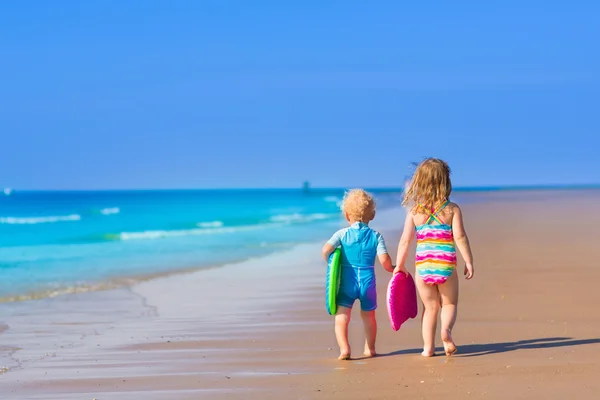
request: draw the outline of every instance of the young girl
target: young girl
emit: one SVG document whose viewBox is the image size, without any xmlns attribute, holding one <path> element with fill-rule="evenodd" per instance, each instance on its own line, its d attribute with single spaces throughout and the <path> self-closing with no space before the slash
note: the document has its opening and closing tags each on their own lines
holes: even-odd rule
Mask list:
<svg viewBox="0 0 600 400">
<path fill-rule="evenodd" d="M 327 261 L 330 255 L 336 248 L 341 246 L 341 277 L 339 289 L 336 301 L 338 308 L 335 318 L 335 333 L 340 349 L 340 360 L 350 360 L 351 351 L 348 339 L 348 327 L 351 315 L 351 310 L 355 300 L 359 299 L 361 306 L 361 315 L 365 329 L 366 341 L 364 351 L 366 357 L 376 356 L 375 343 L 377 328 L 375 313 L 377 302 L 376 282 L 374 267 L 376 257 L 388 272 L 392 272 L 394 269 L 382 235 L 369 227 L 368 223 L 375 218 L 375 203 L 372 196 L 360 188 L 347 193 L 343 201 L 342 210 L 350 226 L 336 232 L 324 246 L 322 250 L 323 257 Z"/>
<path fill-rule="evenodd" d="M 450 170 L 446 162 L 431 157 L 418 165 L 411 182 L 405 193 L 403 205 L 407 207 L 407 212 L 404 229 L 399 245 L 396 268 L 393 273 L 403 272 L 410 245 L 416 232 L 416 285 L 424 307 L 422 319 L 422 332 L 424 344 L 422 355 L 428 357 L 435 355 L 435 336 L 438 314 L 441 307 L 441 337 L 446 355 L 453 355 L 457 350 L 451 334 L 456 318 L 459 287 L 456 266 L 456 245 L 465 262 L 464 275 L 470 280 L 474 273 L 473 261 L 469 241 L 463 223 L 462 212 L 458 205 L 448 201 L 452 190 L 450 175 Z"/>
</svg>

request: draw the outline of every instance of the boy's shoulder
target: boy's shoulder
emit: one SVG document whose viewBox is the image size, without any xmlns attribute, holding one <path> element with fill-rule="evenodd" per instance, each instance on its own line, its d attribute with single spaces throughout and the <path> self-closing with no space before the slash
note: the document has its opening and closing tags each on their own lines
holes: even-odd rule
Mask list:
<svg viewBox="0 0 600 400">
<path fill-rule="evenodd" d="M 366 229 L 379 240 L 383 240 L 383 234 L 369 226 L 367 226 Z"/>
<path fill-rule="evenodd" d="M 353 226 L 347 226 L 336 231 L 333 235 L 335 237 L 340 237 L 340 238 L 344 236 L 348 233 L 353 230 Z M 383 237 L 383 235 L 378 231 L 374 229 L 369 226 L 366 226 L 366 229 L 378 237 Z"/>
<path fill-rule="evenodd" d="M 346 228 L 342 228 L 333 233 L 332 238 L 331 236 L 330 242 L 336 240 L 341 240 L 345 236 L 349 229 L 349 227 L 344 227 Z"/>
<path fill-rule="evenodd" d="M 380 232 L 370 227 L 369 228 L 372 232 L 373 233 L 377 236 L 379 237 L 383 237 L 383 234 Z"/>
<path fill-rule="evenodd" d="M 343 228 L 342 228 L 338 230 L 333 234 L 335 235 L 342 235 L 346 233 L 350 228 L 351 227 L 345 227 Z"/>
</svg>

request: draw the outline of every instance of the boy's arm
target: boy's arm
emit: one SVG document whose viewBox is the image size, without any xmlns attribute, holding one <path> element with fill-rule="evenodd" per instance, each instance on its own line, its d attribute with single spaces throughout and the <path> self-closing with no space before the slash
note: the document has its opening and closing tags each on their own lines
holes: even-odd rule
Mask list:
<svg viewBox="0 0 600 400">
<path fill-rule="evenodd" d="M 389 272 L 393 272 L 394 268 L 391 258 L 389 254 L 385 253 L 385 254 L 378 255 L 378 257 L 379 261 L 385 270 Z"/>
<path fill-rule="evenodd" d="M 343 231 L 341 230 L 335 233 L 325 244 L 322 249 L 322 255 L 325 261 L 327 262 L 329 261 L 329 257 L 335 250 L 335 249 L 341 245 L 341 240 L 343 235 Z"/>
<path fill-rule="evenodd" d="M 387 250 L 383 236 L 379 233 L 377 233 L 378 244 L 377 249 L 377 253 L 378 259 L 381 264 L 386 271 L 392 272 L 394 269 L 391 258 Z"/>
<path fill-rule="evenodd" d="M 464 272 L 466 279 L 470 279 L 474 276 L 473 258 L 469 241 L 464 225 L 462 216 L 462 212 L 456 204 L 452 221 L 452 228 L 455 242 L 466 264 Z"/>
<path fill-rule="evenodd" d="M 330 244 L 328 242 L 323 246 L 322 251 L 322 255 L 325 261 L 328 262 L 329 260 L 329 256 L 335 251 L 335 247 L 334 247 Z"/>
<path fill-rule="evenodd" d="M 406 258 L 407 258 L 410 245 L 414 237 L 415 227 L 412 214 L 409 212 L 407 212 L 403 232 L 401 238 L 399 242 L 398 249 L 396 264 L 396 268 L 394 271 L 394 273 L 402 272 L 406 274 L 408 273 L 405 267 Z"/>
</svg>

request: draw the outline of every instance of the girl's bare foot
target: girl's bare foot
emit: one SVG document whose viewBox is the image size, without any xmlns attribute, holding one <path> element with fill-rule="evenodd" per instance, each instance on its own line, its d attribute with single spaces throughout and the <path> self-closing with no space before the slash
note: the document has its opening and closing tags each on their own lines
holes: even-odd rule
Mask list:
<svg viewBox="0 0 600 400">
<path fill-rule="evenodd" d="M 424 357 L 431 357 L 435 356 L 435 350 L 433 349 L 424 349 L 424 351 L 420 354 Z"/>
<path fill-rule="evenodd" d="M 365 345 L 364 354 L 364 356 L 369 357 L 375 357 L 377 354 L 374 348 L 372 348 L 372 349 Z"/>
<path fill-rule="evenodd" d="M 451 334 L 452 333 L 448 330 L 442 332 L 442 339 L 445 352 L 446 356 L 451 356 L 456 353 L 457 349 L 455 343 L 454 344 Z"/>
</svg>

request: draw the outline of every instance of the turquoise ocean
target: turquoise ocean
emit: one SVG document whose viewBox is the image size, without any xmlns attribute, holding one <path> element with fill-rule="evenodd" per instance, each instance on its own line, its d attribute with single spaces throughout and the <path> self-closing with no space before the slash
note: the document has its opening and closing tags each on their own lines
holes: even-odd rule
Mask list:
<svg viewBox="0 0 600 400">
<path fill-rule="evenodd" d="M 158 191 L 16 192 L 0 195 L 0 301 L 22 300 L 109 286 L 127 280 L 225 264 L 291 248 L 298 243 L 326 240 L 342 223 L 340 208 L 344 190 L 291 190 L 204 190 Z M 378 210 L 399 206 L 400 191 L 374 191 L 378 204 Z"/>
</svg>

